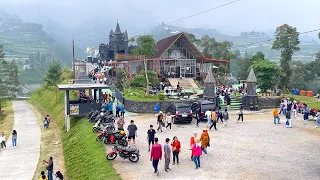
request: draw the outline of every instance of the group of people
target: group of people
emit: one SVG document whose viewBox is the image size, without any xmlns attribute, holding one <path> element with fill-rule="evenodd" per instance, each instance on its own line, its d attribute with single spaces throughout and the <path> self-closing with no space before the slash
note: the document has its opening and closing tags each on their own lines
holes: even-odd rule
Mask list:
<svg viewBox="0 0 320 180">
<path fill-rule="evenodd" d="M 157 131 L 159 131 L 163 132 L 163 128 L 168 129 L 166 128 L 170 128 L 171 131 L 172 125 L 172 120 L 173 120 L 170 112 L 169 112 L 164 116 L 162 111 L 159 111 L 159 113 L 157 117 L 157 122 L 158 128 L 157 126 Z"/>
<path fill-rule="evenodd" d="M 3 131 L 2 133 L 1 131 L 0 136 L 0 140 L 1 148 L 0 150 L 5 150 L 7 148 L 6 141 L 6 137 Z M 12 148 L 15 148 L 17 145 L 17 131 L 15 130 L 13 130 L 11 134 L 12 146 Z"/>
<path fill-rule="evenodd" d="M 44 129 L 47 130 L 48 129 L 51 122 L 51 118 L 48 114 L 44 119 L 43 122 Z"/>
<path fill-rule="evenodd" d="M 53 166 L 54 168 L 53 158 L 51 157 L 50 156 L 48 161 L 44 160 L 43 159 L 42 163 L 45 167 L 48 172 L 46 176 L 44 171 L 41 171 L 40 177 L 39 180 L 63 180 L 64 178 L 61 172 L 60 171 L 56 171 L 55 175 L 55 179 L 53 179 Z"/>
</svg>

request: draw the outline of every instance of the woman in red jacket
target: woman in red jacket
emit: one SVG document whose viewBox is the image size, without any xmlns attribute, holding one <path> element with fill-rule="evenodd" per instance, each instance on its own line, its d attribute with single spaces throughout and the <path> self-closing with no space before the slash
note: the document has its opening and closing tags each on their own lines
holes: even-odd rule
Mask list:
<svg viewBox="0 0 320 180">
<path fill-rule="evenodd" d="M 180 147 L 181 149 L 180 143 L 177 137 L 175 136 L 174 135 L 173 139 L 172 143 L 171 143 L 173 155 L 173 161 L 172 165 L 176 164 L 175 163 L 175 160 L 177 160 L 177 165 L 179 165 L 179 157 Z"/>
</svg>

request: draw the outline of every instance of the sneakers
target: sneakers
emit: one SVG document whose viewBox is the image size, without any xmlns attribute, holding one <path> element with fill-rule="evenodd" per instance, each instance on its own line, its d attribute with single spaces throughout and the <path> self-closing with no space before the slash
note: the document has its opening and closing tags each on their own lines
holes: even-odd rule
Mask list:
<svg viewBox="0 0 320 180">
<path fill-rule="evenodd" d="M 158 169 L 156 173 L 157 175 L 158 177 L 159 175 L 159 171 Z"/>
<path fill-rule="evenodd" d="M 175 165 L 174 161 L 172 164 L 173 165 Z"/>
</svg>

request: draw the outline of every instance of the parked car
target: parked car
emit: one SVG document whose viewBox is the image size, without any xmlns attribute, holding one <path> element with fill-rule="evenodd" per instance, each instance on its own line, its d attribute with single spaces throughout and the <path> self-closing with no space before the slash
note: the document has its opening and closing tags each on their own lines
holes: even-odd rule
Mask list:
<svg viewBox="0 0 320 180">
<path fill-rule="evenodd" d="M 191 108 L 188 104 L 182 103 L 172 103 L 166 110 L 166 113 L 168 113 L 169 111 L 173 118 L 172 120 L 173 124 L 180 122 L 186 122 L 191 123 L 193 116 L 192 117 L 192 112 Z"/>
<path fill-rule="evenodd" d="M 208 110 L 212 110 L 216 107 L 214 102 L 209 101 L 205 100 L 200 100 L 195 102 L 191 105 L 192 113 L 193 111 L 193 116 L 196 117 L 196 112 L 197 108 L 200 108 L 200 120 L 206 120 L 207 118 L 205 116 L 205 112 Z"/>
</svg>

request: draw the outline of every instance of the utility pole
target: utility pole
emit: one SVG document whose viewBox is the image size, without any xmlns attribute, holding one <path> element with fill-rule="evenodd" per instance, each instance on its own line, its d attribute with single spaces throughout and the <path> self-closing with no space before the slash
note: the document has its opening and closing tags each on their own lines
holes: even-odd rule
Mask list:
<svg viewBox="0 0 320 180">
<path fill-rule="evenodd" d="M 73 76 L 75 79 L 75 58 L 74 45 L 74 38 L 72 41 L 72 55 L 73 61 L 72 59 L 73 67 Z"/>
</svg>

